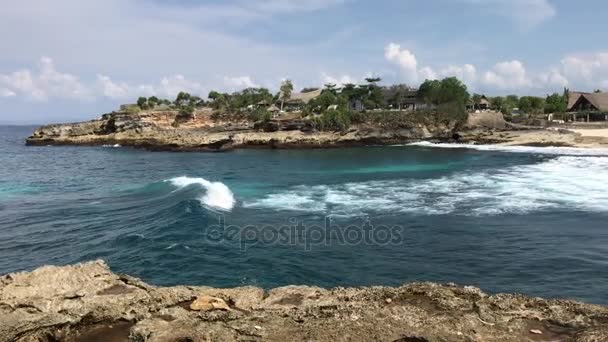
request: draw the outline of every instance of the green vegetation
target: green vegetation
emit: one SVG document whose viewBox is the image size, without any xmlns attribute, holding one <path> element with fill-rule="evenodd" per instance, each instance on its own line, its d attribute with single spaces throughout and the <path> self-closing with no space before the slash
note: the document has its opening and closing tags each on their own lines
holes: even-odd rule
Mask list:
<svg viewBox="0 0 608 342">
<path fill-rule="evenodd" d="M 166 105 L 168 106 L 172 104 L 172 102 L 168 100 L 164 99 L 160 99 L 155 96 L 152 96 L 148 98 L 144 97 L 139 97 L 137 101 L 137 105 L 136 106 L 141 110 L 151 110 L 161 105 Z"/>
<path fill-rule="evenodd" d="M 550 95 L 546 98 L 545 113 L 562 113 L 566 112 L 567 108 L 567 100 L 566 96 L 558 94 L 559 93 L 555 93 Z"/>
<path fill-rule="evenodd" d="M 418 96 L 423 99 L 426 103 L 434 105 L 436 108 L 430 111 L 436 114 L 432 116 L 437 123 L 441 122 L 445 123 L 450 122 L 455 122 L 457 126 L 463 124 L 467 119 L 467 113 L 466 106 L 470 98 L 466 85 L 453 76 L 442 80 L 426 80 L 419 88 Z"/>
<path fill-rule="evenodd" d="M 363 84 L 345 84 L 340 87 L 332 83 L 325 84 L 319 96 L 297 107 L 302 118 L 308 121 L 314 129 L 329 131 L 345 131 L 352 125 L 366 124 L 389 128 L 410 128 L 419 125 L 443 125 L 449 127 L 457 127 L 467 121 L 467 109 L 482 102 L 482 95 L 476 94 L 470 95 L 466 85 L 454 76 L 439 80 L 425 80 L 417 90 L 403 84 L 387 86 L 379 85 L 382 79 L 377 77 L 368 77 Z M 273 117 L 272 111 L 282 110 L 288 100 L 292 99 L 294 85 L 289 79 L 281 83 L 279 92 L 274 96 L 267 88 L 253 87 L 230 93 L 210 91 L 206 99 L 181 91 L 173 102 L 155 96 L 139 98 L 131 111 L 139 110 L 170 109 L 179 111 L 175 124 L 192 120 L 197 108 L 206 107 L 213 110 L 212 119 L 217 119 L 224 115 L 229 121 L 231 117 L 247 118 L 254 122 L 270 122 Z M 543 98 L 539 97 L 510 95 L 493 97 L 488 97 L 491 109 L 500 111 L 508 117 L 517 110 L 521 113 L 532 115 L 547 113 L 560 113 L 566 110 L 566 98 L 556 93 Z M 302 89 L 302 93 L 316 91 L 320 88 L 308 87 Z M 288 106 L 288 111 L 295 106 Z"/>
<path fill-rule="evenodd" d="M 207 97 L 210 99 L 209 106 L 215 110 L 220 112 L 233 113 L 239 113 L 244 109 L 252 105 L 256 105 L 261 103 L 269 105 L 273 102 L 273 96 L 267 88 L 246 88 L 244 90 L 230 94 L 226 93 L 220 93 L 216 91 L 211 91 Z"/>
<path fill-rule="evenodd" d="M 254 122 L 258 122 L 259 121 L 263 122 L 267 122 L 271 120 L 272 119 L 272 115 L 271 114 L 267 109 L 263 107 L 259 107 L 253 111 L 249 114 L 249 119 Z"/>
<path fill-rule="evenodd" d="M 533 115 L 547 113 L 552 113 L 565 112 L 567 104 L 564 96 L 554 93 L 546 98 L 531 96 L 522 96 L 521 98 L 516 95 L 509 95 L 505 97 L 495 97 L 490 99 L 492 109 L 495 110 L 500 111 L 505 115 L 510 115 L 516 108 L 522 113 Z"/>
<path fill-rule="evenodd" d="M 291 81 L 292 80 L 286 79 L 282 84 L 280 88 L 280 90 L 281 110 L 283 110 L 285 101 L 290 99 L 293 91 L 293 85 Z"/>
<path fill-rule="evenodd" d="M 316 129 L 323 131 L 345 131 L 350 127 L 351 123 L 351 117 L 353 113 L 348 111 L 343 108 L 338 109 L 333 109 L 325 111 L 322 115 L 312 118 L 311 121 Z"/>
</svg>

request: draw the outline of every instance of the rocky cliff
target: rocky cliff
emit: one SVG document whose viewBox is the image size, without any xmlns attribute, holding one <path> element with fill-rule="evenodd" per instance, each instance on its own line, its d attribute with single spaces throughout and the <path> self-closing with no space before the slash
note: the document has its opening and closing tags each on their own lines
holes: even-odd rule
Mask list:
<svg viewBox="0 0 608 342">
<path fill-rule="evenodd" d="M 406 128 L 384 129 L 367 125 L 356 126 L 347 131 L 329 132 L 318 132 L 307 126 L 305 122 L 297 119 L 277 120 L 261 125 L 256 126 L 244 119 L 225 121 L 213 117 L 213 113 L 206 111 L 196 112 L 194 118 L 185 122 L 178 121 L 178 112 L 145 112 L 133 114 L 121 113 L 112 113 L 104 115 L 99 119 L 80 123 L 49 125 L 38 128 L 27 140 L 27 145 L 97 145 L 118 144 L 124 146 L 140 147 L 156 150 L 204 151 L 219 151 L 234 148 L 256 147 L 279 148 L 309 148 L 351 145 L 392 144 L 431 138 L 450 138 L 452 133 L 448 127 L 428 127 L 421 125 L 414 125 Z"/>
<path fill-rule="evenodd" d="M 608 308 L 568 301 L 531 298 L 520 295 L 488 295 L 476 288 L 426 283 L 412 284 L 396 288 L 387 287 L 322 289 L 317 287 L 291 286 L 267 291 L 253 287 L 226 289 L 186 286 L 166 288 L 152 286 L 130 276 L 113 274 L 103 260 L 64 267 L 46 266 L 30 272 L 9 274 L 0 278 L 0 341 L 304 341 L 592 341 L 608 341 Z"/>
</svg>

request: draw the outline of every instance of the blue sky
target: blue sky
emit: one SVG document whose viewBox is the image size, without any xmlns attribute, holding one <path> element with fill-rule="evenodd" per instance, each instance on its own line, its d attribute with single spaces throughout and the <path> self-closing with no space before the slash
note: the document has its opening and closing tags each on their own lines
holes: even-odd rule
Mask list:
<svg viewBox="0 0 608 342">
<path fill-rule="evenodd" d="M 404 83 L 415 86 L 427 78 L 460 77 L 472 91 L 494 95 L 514 93 L 539 95 L 562 90 L 564 86 L 580 90 L 608 89 L 608 51 L 605 20 L 608 3 L 600 0 L 576 1 L 554 0 L 233 0 L 172 0 L 22 0 L 4 2 L 0 16 L 0 123 L 39 123 L 93 118 L 141 95 L 173 97 L 180 89 L 205 96 L 211 90 L 231 91 L 249 86 L 278 87 L 282 79 L 291 78 L 298 88 L 334 83 L 357 82 L 370 75 L 381 76 L 385 83 Z"/>
</svg>

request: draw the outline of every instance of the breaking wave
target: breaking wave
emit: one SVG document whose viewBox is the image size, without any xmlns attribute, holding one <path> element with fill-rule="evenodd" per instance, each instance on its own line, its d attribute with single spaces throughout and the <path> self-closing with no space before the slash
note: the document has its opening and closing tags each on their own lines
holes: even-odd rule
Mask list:
<svg viewBox="0 0 608 342">
<path fill-rule="evenodd" d="M 601 212 L 608 211 L 608 158 L 596 157 L 560 156 L 554 159 L 532 165 L 516 166 L 503 169 L 469 173 L 462 172 L 436 179 L 416 179 L 384 180 L 341 184 L 293 187 L 285 191 L 271 194 L 259 199 L 245 202 L 244 207 L 292 211 L 309 211 L 335 215 L 364 215 L 371 212 L 392 213 L 410 213 L 424 215 L 458 214 L 475 216 L 511 213 L 521 214 L 566 206 L 576 210 Z"/>
<path fill-rule="evenodd" d="M 236 201 L 232 192 L 226 185 L 220 182 L 211 182 L 203 178 L 177 177 L 165 181 L 178 188 L 179 189 L 185 188 L 191 186 L 201 186 L 206 190 L 205 194 L 200 197 L 199 201 L 210 208 L 228 211 L 232 210 L 236 202 Z"/>
<path fill-rule="evenodd" d="M 494 145 L 483 145 L 469 144 L 447 143 L 416 142 L 405 145 L 408 146 L 412 146 L 436 148 L 468 149 L 472 149 L 482 151 L 492 151 L 516 153 L 527 153 L 553 155 L 589 156 L 608 156 L 608 149 L 604 148 L 588 148 L 566 147 L 544 147 L 522 146 Z"/>
</svg>

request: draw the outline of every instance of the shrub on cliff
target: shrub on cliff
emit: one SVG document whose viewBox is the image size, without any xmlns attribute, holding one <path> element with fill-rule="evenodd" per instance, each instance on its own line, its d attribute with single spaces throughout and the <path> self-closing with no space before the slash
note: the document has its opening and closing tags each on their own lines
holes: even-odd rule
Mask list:
<svg viewBox="0 0 608 342">
<path fill-rule="evenodd" d="M 179 112 L 176 116 L 175 120 L 172 125 L 175 127 L 177 127 L 182 123 L 186 122 L 194 118 L 194 115 L 195 109 L 194 105 L 185 105 L 185 106 L 180 107 Z"/>
<path fill-rule="evenodd" d="M 146 97 L 139 97 L 137 101 L 137 105 L 143 110 L 145 110 L 149 108 L 148 101 Z"/>
<path fill-rule="evenodd" d="M 345 131 L 350 127 L 351 123 L 351 113 L 343 109 L 339 109 L 335 110 L 333 109 L 327 111 L 320 116 L 313 118 L 311 121 L 316 129 L 323 131 Z"/>
<path fill-rule="evenodd" d="M 261 107 L 256 109 L 249 114 L 249 118 L 251 121 L 258 122 L 267 122 L 271 120 L 272 116 L 271 113 L 265 108 Z"/>
</svg>

